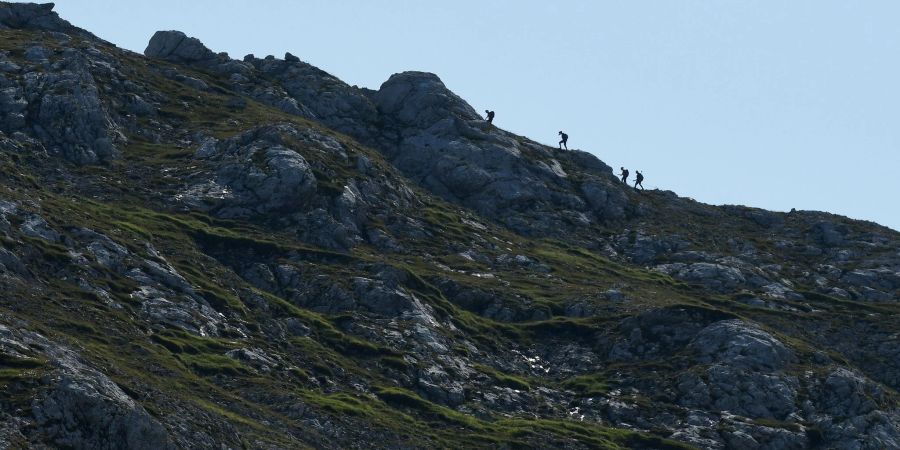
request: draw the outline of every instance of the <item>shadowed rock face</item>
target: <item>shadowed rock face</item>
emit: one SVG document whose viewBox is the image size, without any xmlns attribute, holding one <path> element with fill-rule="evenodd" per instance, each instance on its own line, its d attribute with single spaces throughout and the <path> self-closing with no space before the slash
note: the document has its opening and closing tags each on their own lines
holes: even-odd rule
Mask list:
<svg viewBox="0 0 900 450">
<path fill-rule="evenodd" d="M 444 120 L 453 119 L 474 121 L 482 119 L 469 104 L 455 94 L 449 91 L 437 75 L 424 72 L 404 72 L 390 77 L 373 96 L 373 100 L 381 113 L 386 115 L 396 122 L 399 127 L 426 130 Z"/>
<path fill-rule="evenodd" d="M 50 5 L 0 4 L 0 334 L 0 448 L 470 448 L 493 447 L 564 448 L 682 448 L 666 438 L 706 449 L 900 448 L 900 235 L 881 226 L 816 212 L 779 213 L 738 206 L 715 207 L 659 191 L 636 192 L 614 178 L 610 167 L 588 152 L 558 150 L 491 126 L 434 74 L 410 71 L 394 75 L 377 90 L 356 88 L 294 56 L 233 59 L 178 31 L 156 32 L 143 57 L 104 42 L 56 17 Z"/>
<path fill-rule="evenodd" d="M 94 64 L 99 62 L 95 55 L 79 52 L 69 48 L 55 49 L 36 44 L 29 46 L 24 53 L 27 62 L 40 65 L 40 70 L 26 70 L 8 59 L 8 55 L 0 55 L 0 131 L 10 134 L 27 130 L 34 135 L 51 155 L 58 155 L 76 164 L 85 165 L 106 163 L 118 156 L 117 145 L 124 142 L 124 137 L 101 98 L 95 79 Z M 58 39 L 67 40 L 69 35 L 92 36 L 61 19 L 52 10 L 54 4 L 0 4 L 0 28 L 31 29 L 55 32 Z"/>
<path fill-rule="evenodd" d="M 244 134 L 220 143 L 207 143 L 213 148 L 200 156 L 217 164 L 214 185 L 222 194 L 216 207 L 218 215 L 224 217 L 246 217 L 281 211 L 298 209 L 305 203 L 309 203 L 316 190 L 316 179 L 308 162 L 296 151 L 285 146 L 285 136 L 301 136 L 295 128 L 277 127 Z M 201 206 L 202 199 L 185 199 Z"/>
<path fill-rule="evenodd" d="M 215 54 L 196 39 L 176 31 L 158 31 L 144 52 L 147 56 L 195 66 L 229 77 L 235 87 L 258 100 L 289 113 L 317 120 L 379 149 L 406 175 L 441 197 L 467 206 L 522 233 L 546 235 L 560 229 L 583 229 L 599 223 L 621 220 L 626 217 L 627 195 L 615 181 L 610 168 L 588 153 L 579 151 L 560 152 L 492 127 L 485 123 L 470 105 L 447 88 L 437 75 L 423 72 L 406 72 L 393 75 L 375 93 L 352 87 L 293 56 L 280 60 L 270 56 L 262 59 L 249 55 L 241 62 Z"/>
<path fill-rule="evenodd" d="M 471 106 L 448 89 L 435 74 L 420 72 L 405 72 L 391 76 L 372 97 L 383 117 L 385 142 L 380 147 L 395 165 L 411 178 L 418 181 L 433 192 L 449 200 L 457 201 L 522 233 L 544 235 L 553 230 L 577 228 L 600 222 L 625 218 L 625 197 L 620 187 L 611 183 L 611 169 L 585 152 L 559 152 L 499 130 L 485 123 Z M 579 183 L 570 179 L 577 174 L 585 175 Z"/>
<path fill-rule="evenodd" d="M 202 44 L 199 39 L 188 37 L 183 33 L 179 31 L 157 31 L 153 36 L 145 50 L 144 54 L 149 57 L 165 59 L 176 62 L 187 63 L 207 62 L 215 60 L 217 55 Z"/>
<path fill-rule="evenodd" d="M 74 51 L 51 52 L 41 47 L 31 47 L 34 55 L 40 54 L 39 62 L 46 65 L 45 70 L 23 73 L 18 70 L 0 74 L 0 131 L 8 133 L 29 131 L 39 140 L 50 154 L 60 156 L 74 163 L 83 165 L 105 163 L 118 156 L 118 145 L 126 140 L 101 99 L 91 68 L 92 61 L 90 57 Z"/>
<path fill-rule="evenodd" d="M 55 5 L 53 3 L 37 4 L 32 3 L 18 4 L 6 4 L 0 5 L 0 29 L 7 28 L 21 29 L 25 28 L 40 29 L 55 31 L 63 31 L 71 28 L 71 25 L 66 21 L 61 19 L 56 13 L 52 11 Z"/>
<path fill-rule="evenodd" d="M 70 161 L 83 165 L 107 162 L 118 155 L 118 150 L 114 144 L 122 142 L 124 138 L 103 104 L 92 74 L 87 67 L 91 63 L 75 52 L 65 52 L 58 61 L 54 63 L 52 71 L 25 77 L 24 93 L 33 107 L 30 117 L 36 135 L 45 145 L 51 153 L 58 153 Z"/>
<path fill-rule="evenodd" d="M 63 447 L 81 449 L 109 449 L 125 447 L 139 449 L 170 449 L 174 448 L 164 427 L 131 398 L 115 383 L 102 373 L 88 367 L 74 351 L 35 333 L 18 330 L 8 324 L 0 323 L 0 351 L 5 356 L 34 357 L 46 358 L 54 367 L 43 381 L 48 386 L 46 393 L 33 399 L 31 409 L 36 422 L 53 444 Z"/>
</svg>

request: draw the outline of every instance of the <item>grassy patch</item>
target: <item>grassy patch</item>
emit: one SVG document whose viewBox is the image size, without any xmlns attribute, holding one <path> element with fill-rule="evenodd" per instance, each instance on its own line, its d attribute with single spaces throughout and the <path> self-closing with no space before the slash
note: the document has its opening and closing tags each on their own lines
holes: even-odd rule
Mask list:
<svg viewBox="0 0 900 450">
<path fill-rule="evenodd" d="M 171 329 L 167 329 L 152 335 L 151 339 L 155 342 L 161 345 L 173 353 L 180 353 L 197 354 L 215 352 L 222 352 L 233 349 L 234 345 L 221 340 L 204 337 L 196 336 L 181 330 Z"/>
<path fill-rule="evenodd" d="M 525 391 L 529 391 L 533 388 L 530 383 L 521 377 L 506 374 L 488 366 L 478 364 L 473 367 L 479 371 L 489 376 L 495 380 L 497 384 L 514 389 Z"/>
<path fill-rule="evenodd" d="M 5 386 L 10 383 L 38 377 L 41 369 L 45 367 L 47 363 L 46 359 L 27 357 L 18 357 L 0 352 L 0 386 Z"/>
<path fill-rule="evenodd" d="M 199 374 L 204 375 L 230 375 L 235 376 L 248 374 L 249 371 L 247 367 L 235 360 L 224 355 L 206 354 L 179 354 L 178 357 L 184 364 Z"/>
<path fill-rule="evenodd" d="M 366 416 L 370 417 L 375 415 L 375 411 L 369 402 L 345 393 L 323 394 L 308 391 L 303 394 L 305 400 L 317 406 L 337 414 L 356 416 Z"/>
<path fill-rule="evenodd" d="M 379 398 L 392 405 L 397 407 L 414 409 L 423 414 L 431 420 L 457 424 L 475 430 L 483 429 L 482 422 L 472 417 L 443 406 L 438 405 L 421 398 L 416 394 L 405 389 L 394 387 L 387 387 L 383 388 L 379 388 L 376 392 Z"/>
<path fill-rule="evenodd" d="M 596 397 L 604 395 L 608 392 L 609 386 L 603 376 L 598 374 L 593 374 L 589 375 L 583 375 L 570 378 L 562 382 L 561 386 L 566 389 L 574 391 L 583 397 Z"/>
</svg>

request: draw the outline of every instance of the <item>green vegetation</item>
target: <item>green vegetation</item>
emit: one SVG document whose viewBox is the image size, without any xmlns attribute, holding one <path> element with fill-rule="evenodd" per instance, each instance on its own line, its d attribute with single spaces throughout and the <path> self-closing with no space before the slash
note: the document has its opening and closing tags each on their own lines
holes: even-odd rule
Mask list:
<svg viewBox="0 0 900 450">
<path fill-rule="evenodd" d="M 229 375 L 242 375 L 248 373 L 247 368 L 235 360 L 226 356 L 205 354 L 180 354 L 177 359 L 181 360 L 184 364 L 202 375 L 216 375 L 220 374 Z"/>
<path fill-rule="evenodd" d="M 448 424 L 465 430 L 465 442 L 476 447 L 506 443 L 525 445 L 530 442 L 574 439 L 601 448 L 627 447 L 656 439 L 643 435 L 562 421 L 506 420 L 487 422 L 431 402 L 395 385 L 379 368 L 404 371 L 410 366 L 397 351 L 340 330 L 337 324 L 346 319 L 324 315 L 300 307 L 279 296 L 253 288 L 252 293 L 266 300 L 271 317 L 294 317 L 310 328 L 311 336 L 290 339 L 290 346 L 277 350 L 307 361 L 307 365 L 284 372 L 295 385 L 276 388 L 282 382 L 257 375 L 254 370 L 223 354 L 229 350 L 253 343 L 198 336 L 173 328 L 154 330 L 147 334 L 126 317 L 135 283 L 98 268 L 106 278 L 104 283 L 127 310 L 117 314 L 95 299 L 90 305 L 74 296 L 56 298 L 38 311 L 48 324 L 47 314 L 64 305 L 79 305 L 81 319 L 59 310 L 59 329 L 45 331 L 82 343 L 93 360 L 121 369 L 115 380 L 130 391 L 145 383 L 256 434 L 264 429 L 256 418 L 273 416 L 269 406 L 247 401 L 219 384 L 226 380 L 238 378 L 245 385 L 268 391 L 280 389 L 335 417 L 353 417 L 389 431 L 418 430 L 415 439 L 454 447 L 461 437 L 452 429 L 434 428 L 433 424 Z M 364 247 L 347 254 L 313 248 L 260 226 L 225 221 L 197 213 L 184 214 L 55 195 L 47 192 L 42 201 L 42 214 L 50 219 L 60 217 L 111 236 L 132 252 L 150 257 L 141 243 L 149 240 L 216 310 L 252 321 L 261 319 L 235 295 L 241 281 L 210 256 L 222 252 L 246 254 L 273 260 L 287 255 L 308 262 L 326 273 L 346 273 L 346 264 L 388 263 L 407 272 L 406 288 L 434 307 L 438 316 L 450 318 L 454 324 L 474 337 L 483 348 L 502 348 L 507 341 L 538 341 L 561 334 L 589 340 L 603 320 L 556 317 L 537 322 L 499 323 L 460 308 L 447 299 L 428 279 L 437 275 L 448 276 L 466 284 L 490 288 L 496 281 L 443 272 L 422 259 L 376 255 Z M 549 265 L 586 274 L 576 279 L 547 282 L 531 279 L 527 273 L 512 272 L 502 275 L 514 290 L 546 307 L 551 315 L 559 312 L 558 302 L 573 295 L 594 292 L 615 280 L 630 279 L 634 290 L 639 292 L 647 282 L 656 291 L 659 282 L 682 289 L 664 278 L 645 275 L 582 251 L 551 242 L 527 244 L 519 237 L 494 229 L 499 238 L 533 250 L 532 256 Z M 337 377 L 339 373 L 353 374 L 382 384 L 375 399 L 340 392 L 325 394 L 308 385 L 316 377 Z M 536 382 L 527 377 L 504 373 L 483 364 L 476 367 L 498 385 L 524 391 L 533 390 Z M 603 381 L 578 378 L 561 385 L 584 396 L 606 391 Z M 432 208 L 444 227 L 452 222 L 465 234 L 466 226 L 454 209 L 436 203 Z M 33 243 L 40 252 L 60 257 L 46 260 L 60 264 L 69 257 L 63 247 L 41 241 Z M 195 397 L 195 392 L 208 392 L 222 400 L 215 404 Z M 108 339 L 113 335 L 132 335 L 135 342 Z M 147 407 L 163 415 L 166 407 L 148 403 Z M 135 353 L 144 355 L 137 360 L 126 356 Z M 675 293 L 672 299 L 688 296 Z M 103 323 L 102 330 L 91 323 Z M 585 289 L 582 283 L 597 287 Z"/>
<path fill-rule="evenodd" d="M 481 372 L 491 377 L 500 385 L 519 390 L 527 391 L 531 390 L 531 384 L 520 377 L 506 374 L 484 365 L 476 365 L 475 368 Z"/>
<path fill-rule="evenodd" d="M 583 375 L 570 378 L 560 383 L 563 388 L 575 391 L 581 396 L 586 397 L 596 397 L 605 395 L 609 390 L 609 386 L 604 378 L 600 375 L 596 374 L 590 375 Z"/>
<path fill-rule="evenodd" d="M 808 321 L 826 322 L 852 316 L 875 322 L 900 312 L 898 305 L 853 302 L 814 292 L 815 286 L 796 286 L 804 300 L 778 300 L 783 310 L 750 307 L 741 302 L 759 292 L 719 296 L 656 272 L 611 260 L 598 252 L 558 239 L 527 238 L 478 218 L 475 214 L 411 187 L 415 205 L 404 211 L 369 211 L 369 230 L 389 230 L 392 217 L 401 213 L 422 224 L 421 232 L 401 236 L 403 251 L 389 252 L 364 243 L 345 251 L 321 248 L 301 240 L 282 214 L 244 220 L 225 220 L 203 212 L 189 212 L 172 200 L 195 174 L 207 169 L 180 140 L 129 135 L 121 158 L 104 167 L 64 167 L 56 159 L 34 160 L 24 152 L 0 153 L 0 198 L 17 201 L 25 212 L 40 214 L 63 238 L 55 242 L 13 231 L 0 244 L 22 256 L 30 274 L 4 285 L 8 293 L 0 301 L 3 317 L 13 317 L 99 368 L 156 417 L 187 416 L 213 424 L 219 423 L 246 446 L 297 447 L 296 436 L 276 433 L 274 429 L 302 430 L 319 441 L 307 418 L 316 417 L 337 427 L 396 440 L 384 445 L 444 448 L 495 447 L 688 448 L 664 439 L 663 432 L 636 433 L 569 418 L 567 407 L 619 388 L 623 372 L 633 382 L 652 381 L 684 369 L 685 354 L 667 354 L 651 361 L 614 363 L 599 372 L 563 377 L 570 371 L 545 372 L 522 365 L 498 364 L 495 358 L 513 352 L 544 354 L 562 341 L 599 352 L 624 320 L 651 309 L 687 311 L 698 323 L 740 317 L 773 327 L 773 333 L 803 358 L 819 350 L 801 328 Z M 201 93 L 161 74 L 172 64 L 148 60 L 107 46 L 102 48 L 117 55 L 135 78 L 167 97 L 156 118 L 134 118 L 138 125 L 156 130 L 162 120 L 182 133 L 226 139 L 259 126 L 286 123 L 332 137 L 346 147 L 347 157 L 317 150 L 283 135 L 285 145 L 300 152 L 313 168 L 323 205 L 335 199 L 352 180 L 362 181 L 354 162 L 364 155 L 391 183 L 404 181 L 381 154 L 320 125 L 250 100 L 240 112 L 227 108 L 231 83 L 217 75 L 179 66 L 177 71 L 206 81 L 213 89 Z M 327 278 L 334 288 L 351 292 L 355 275 L 375 278 L 385 268 L 396 274 L 397 287 L 414 296 L 440 324 L 431 329 L 444 342 L 435 342 L 440 358 L 465 360 L 457 369 L 467 375 L 467 391 L 486 391 L 500 385 L 537 398 L 544 388 L 561 391 L 565 401 L 547 407 L 548 414 L 539 420 L 531 411 L 518 417 L 487 409 L 470 395 L 457 409 L 432 402 L 415 392 L 418 374 L 437 361 L 427 350 L 412 352 L 417 327 L 432 317 L 374 317 L 362 308 L 331 314 L 312 309 L 303 299 L 320 293 L 249 280 L 246 269 L 250 264 L 268 267 L 288 266 L 306 280 Z M 140 269 L 140 259 L 171 267 L 191 286 L 165 299 L 174 303 L 188 297 L 229 324 L 209 336 L 180 327 L 177 320 L 150 320 L 135 293 L 142 284 L 73 245 L 82 227 L 104 234 L 130 252 L 127 269 Z M 639 200 L 656 213 L 636 220 L 625 239 L 637 242 L 639 229 L 683 237 L 696 248 L 738 253 L 723 237 L 747 241 L 764 253 L 777 245 L 750 220 L 726 220 L 712 207 L 680 208 L 661 194 L 647 192 Z M 0 388 L 33 383 L 54 366 L 44 359 L 0 354 Z M 0 30 L 0 37 L 12 60 L 21 61 L 24 47 L 37 40 L 55 49 L 55 39 L 21 31 Z M 227 351 L 244 348 L 259 349 L 277 362 L 265 370 L 226 356 Z M 546 269 L 497 263 L 522 254 Z M 798 432 L 798 424 L 758 419 L 755 424 Z M 605 238 L 623 231 L 597 227 L 589 231 Z M 485 295 L 455 296 L 448 284 Z M 23 388 L 16 405 L 27 405 L 33 392 Z M 799 374 L 817 368 L 803 363 L 789 369 Z M 846 362 L 853 356 L 832 351 L 831 359 Z M 620 290 L 623 300 L 604 295 L 610 289 Z M 525 156 L 545 160 L 546 156 L 527 150 Z M 584 313 L 572 312 L 572 305 L 584 305 Z M 506 308 L 510 315 L 485 313 Z M 90 45 L 74 36 L 75 46 Z M 509 374 L 497 367 L 517 367 Z M 463 256 L 470 249 L 480 258 Z M 99 84 L 113 82 L 98 75 Z"/>
<path fill-rule="evenodd" d="M 381 388 L 377 390 L 377 395 L 386 402 L 396 406 L 414 409 L 423 414 L 425 418 L 440 423 L 445 423 L 454 424 L 476 430 L 484 428 L 481 422 L 473 418 L 446 407 L 434 404 L 405 389 L 404 388 Z"/>
<path fill-rule="evenodd" d="M 0 352 L 0 386 L 5 386 L 13 382 L 36 378 L 42 369 L 47 363 L 45 359 L 26 357 L 18 357 Z"/>
</svg>

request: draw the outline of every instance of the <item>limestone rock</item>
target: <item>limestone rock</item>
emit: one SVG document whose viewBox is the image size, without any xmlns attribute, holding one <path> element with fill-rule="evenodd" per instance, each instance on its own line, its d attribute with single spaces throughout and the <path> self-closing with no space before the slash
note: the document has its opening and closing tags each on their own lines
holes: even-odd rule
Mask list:
<svg viewBox="0 0 900 450">
<path fill-rule="evenodd" d="M 53 31 L 63 31 L 73 28 L 68 22 L 60 18 L 56 13 L 52 11 L 55 5 L 51 3 L 38 4 L 34 3 L 4 3 L 0 4 L 0 29 L 7 28 L 19 29 L 24 28 L 42 29 Z"/>
<path fill-rule="evenodd" d="M 243 217 L 296 207 L 308 200 L 316 192 L 316 179 L 307 161 L 295 150 L 285 147 L 279 133 L 287 129 L 271 127 L 249 132 L 232 139 L 216 143 L 206 142 L 198 152 L 198 156 L 214 160 L 218 166 L 216 173 L 216 186 L 221 186 L 222 196 L 218 200 L 207 195 L 207 199 L 216 201 L 218 214 L 224 217 Z M 203 198 L 188 200 L 204 202 Z"/>
<path fill-rule="evenodd" d="M 717 322 L 700 331 L 689 346 L 697 352 L 699 362 L 725 362 L 729 365 L 740 368 L 755 370 L 776 370 L 785 368 L 795 357 L 792 351 L 781 342 L 768 333 L 739 319 L 734 319 Z"/>
<path fill-rule="evenodd" d="M 123 446 L 136 449 L 165 449 L 174 447 L 169 441 L 165 429 L 121 390 L 117 385 L 101 374 L 69 369 L 71 373 L 63 375 L 56 383 L 55 389 L 45 398 L 35 400 L 32 407 L 37 422 L 51 440 L 58 445 L 78 449 L 114 449 Z"/>
<path fill-rule="evenodd" d="M 47 385 L 47 391 L 31 400 L 32 425 L 51 442 L 58 446 L 79 449 L 112 449 L 125 447 L 139 449 L 170 449 L 174 447 L 165 428 L 106 375 L 90 366 L 73 350 L 48 339 L 42 335 L 21 329 L 21 323 L 12 327 L 0 322 L 0 353 L 43 358 L 52 366 L 42 382 Z"/>
<path fill-rule="evenodd" d="M 702 284 L 712 290 L 723 292 L 731 291 L 742 285 L 746 280 L 745 276 L 739 269 L 719 264 L 700 262 L 690 264 L 676 263 L 657 266 L 655 270 L 668 274 L 678 279 Z"/>
<path fill-rule="evenodd" d="M 34 133 L 50 150 L 77 164 L 95 164 L 108 162 L 119 154 L 116 144 L 125 140 L 100 98 L 100 93 L 84 57 L 72 52 L 66 52 L 60 61 L 54 63 L 53 70 L 41 73 L 33 72 L 26 74 L 24 82 L 24 95 L 29 105 L 30 112 L 27 118 L 31 121 Z"/>
<path fill-rule="evenodd" d="M 156 31 L 144 51 L 145 56 L 184 63 L 189 63 L 211 61 L 217 59 L 217 55 L 206 47 L 200 40 L 195 38 L 186 36 L 182 31 Z"/>
<path fill-rule="evenodd" d="M 381 87 L 373 99 L 380 112 L 391 117 L 405 127 L 414 127 L 418 129 L 425 130 L 438 123 L 450 118 L 465 120 L 477 120 L 481 118 L 470 105 L 447 89 L 439 78 L 433 74 L 422 72 L 406 72 L 393 75 Z"/>
</svg>

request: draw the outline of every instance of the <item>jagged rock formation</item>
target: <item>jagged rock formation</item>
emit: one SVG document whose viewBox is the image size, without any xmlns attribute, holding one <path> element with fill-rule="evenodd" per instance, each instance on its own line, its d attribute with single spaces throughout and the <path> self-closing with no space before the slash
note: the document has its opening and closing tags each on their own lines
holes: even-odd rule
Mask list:
<svg viewBox="0 0 900 450">
<path fill-rule="evenodd" d="M 196 40 L 176 31 L 159 31 L 153 37 L 144 53 L 148 56 L 191 65 L 228 78 L 239 92 L 289 113 L 317 120 L 336 130 L 349 134 L 363 143 L 375 146 L 405 175 L 444 199 L 460 203 L 487 217 L 502 221 L 517 232 L 545 235 L 560 229 L 584 229 L 593 223 L 624 219 L 626 215 L 627 196 L 613 186 L 615 182 L 611 169 L 590 154 L 578 151 L 560 154 L 524 138 L 503 132 L 486 124 L 470 105 L 450 91 L 435 74 L 409 72 L 393 75 L 376 93 L 352 87 L 294 57 L 258 59 L 249 54 L 243 61 L 230 60 L 225 54 L 216 54 Z M 577 179 L 567 173 L 566 167 L 577 169 Z"/>
<path fill-rule="evenodd" d="M 3 4 L 0 8 L 0 28 L 5 29 L 35 29 L 61 32 L 64 31 L 74 32 L 81 31 L 75 29 L 66 21 L 60 18 L 57 14 L 53 12 L 54 4 L 50 3 L 44 4 Z"/>
<path fill-rule="evenodd" d="M 900 325 L 900 234 L 884 227 L 817 212 L 776 213 L 738 206 L 713 207 L 661 191 L 637 193 L 617 181 L 608 166 L 585 151 L 558 151 L 487 124 L 434 74 L 407 72 L 394 75 L 377 90 L 352 87 L 292 55 L 235 60 L 178 31 L 157 31 L 142 56 L 115 47 L 57 17 L 50 5 L 0 3 L 0 288 L 0 448 L 260 448 L 463 447 L 873 449 L 900 447 Z"/>
</svg>

